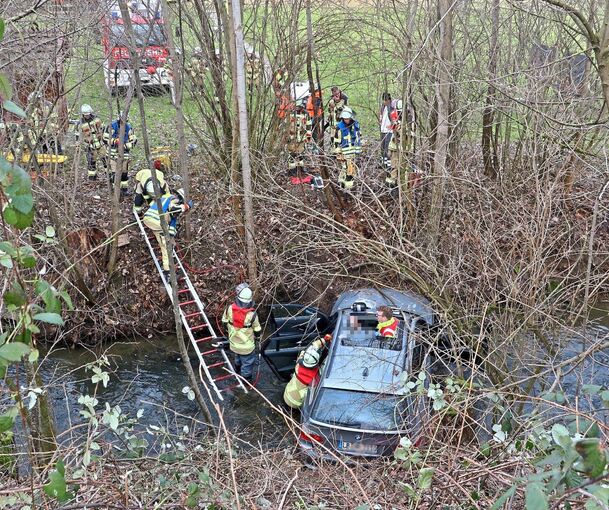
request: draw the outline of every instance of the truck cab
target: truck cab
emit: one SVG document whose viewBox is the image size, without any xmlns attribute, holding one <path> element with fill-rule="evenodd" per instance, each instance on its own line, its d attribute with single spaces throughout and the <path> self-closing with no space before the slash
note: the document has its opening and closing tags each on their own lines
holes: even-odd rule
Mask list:
<svg viewBox="0 0 609 510">
<path fill-rule="evenodd" d="M 139 65 L 137 69 L 133 69 L 129 51 L 128 37 L 126 31 L 125 21 L 122 16 L 118 2 L 110 2 L 107 13 L 102 20 L 102 43 L 105 57 L 104 66 L 104 73 L 106 86 L 113 94 L 125 91 L 130 85 L 134 77 L 134 72 L 138 72 L 143 87 L 149 88 L 153 87 L 166 89 L 174 96 L 174 82 L 170 64 L 168 43 L 165 24 L 161 14 L 160 3 L 156 1 L 144 2 L 132 1 L 128 5 L 134 36 Z"/>
</svg>

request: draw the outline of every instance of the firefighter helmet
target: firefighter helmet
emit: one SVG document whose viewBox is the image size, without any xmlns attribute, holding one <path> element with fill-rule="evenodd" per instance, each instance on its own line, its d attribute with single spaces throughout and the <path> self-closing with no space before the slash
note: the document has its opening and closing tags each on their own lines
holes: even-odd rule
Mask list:
<svg viewBox="0 0 609 510">
<path fill-rule="evenodd" d="M 241 301 L 245 303 L 249 303 L 252 299 L 253 295 L 253 293 L 250 287 L 249 287 L 247 283 L 243 283 L 245 284 L 240 284 L 237 288 L 237 298 Z"/>
<path fill-rule="evenodd" d="M 399 100 L 397 100 L 395 107 L 397 111 L 402 112 L 403 110 L 403 102 L 400 98 Z"/>
<path fill-rule="evenodd" d="M 81 107 L 81 114 L 84 116 L 89 115 L 93 115 L 94 112 L 92 107 L 88 104 L 83 104 Z"/>
<path fill-rule="evenodd" d="M 343 119 L 353 119 L 354 115 L 354 114 L 353 110 L 349 107 L 345 106 L 341 112 L 340 114 L 340 118 Z"/>
<path fill-rule="evenodd" d="M 320 352 L 316 349 L 307 349 L 304 354 L 302 359 L 302 363 L 304 367 L 308 368 L 312 368 L 318 365 L 320 360 Z"/>
</svg>

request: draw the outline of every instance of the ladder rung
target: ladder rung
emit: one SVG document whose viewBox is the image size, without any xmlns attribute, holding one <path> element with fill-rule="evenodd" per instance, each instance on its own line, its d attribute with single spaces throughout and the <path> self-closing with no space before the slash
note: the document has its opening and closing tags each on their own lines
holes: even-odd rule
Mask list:
<svg viewBox="0 0 609 510">
<path fill-rule="evenodd" d="M 201 342 L 208 341 L 215 338 L 216 337 L 210 336 L 206 337 L 204 337 L 196 339 L 195 338 L 195 342 Z"/>
<path fill-rule="evenodd" d="M 179 306 L 186 306 L 192 304 L 196 302 L 195 300 L 188 300 L 190 301 L 181 302 L 180 301 Z"/>
<path fill-rule="evenodd" d="M 188 314 L 185 315 L 184 318 L 190 318 L 202 315 L 200 311 L 197 312 L 195 312 Z"/>
<path fill-rule="evenodd" d="M 209 369 L 221 366 L 225 364 L 225 362 L 224 361 L 220 361 L 222 362 L 215 363 L 207 366 L 208 370 Z"/>
<path fill-rule="evenodd" d="M 177 293 L 180 294 L 186 293 L 190 292 L 190 289 L 181 289 L 180 291 L 179 289 Z"/>
<path fill-rule="evenodd" d="M 200 330 L 200 329 L 209 328 L 208 324 L 206 323 L 198 325 L 197 325 L 190 328 L 192 332 L 193 331 Z"/>
<path fill-rule="evenodd" d="M 210 350 L 202 352 L 201 351 L 201 355 L 204 356 L 208 354 L 209 354 L 213 353 L 218 352 L 219 349 L 215 348 Z"/>
<path fill-rule="evenodd" d="M 216 378 L 212 378 L 213 381 L 216 382 L 220 381 L 233 377 L 233 374 L 228 374 Z"/>
<path fill-rule="evenodd" d="M 239 383 L 235 383 L 225 388 L 220 388 L 217 390 L 221 392 L 224 391 L 228 391 L 241 386 Z"/>
</svg>

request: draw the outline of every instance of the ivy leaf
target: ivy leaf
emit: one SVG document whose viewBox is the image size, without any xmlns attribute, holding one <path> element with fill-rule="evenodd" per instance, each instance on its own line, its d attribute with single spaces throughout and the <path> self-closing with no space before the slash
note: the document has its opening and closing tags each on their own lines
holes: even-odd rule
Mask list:
<svg viewBox="0 0 609 510">
<path fill-rule="evenodd" d="M 33 319 L 39 321 L 55 325 L 62 326 L 64 322 L 60 315 L 56 313 L 43 312 L 38 314 L 34 315 Z"/>
<path fill-rule="evenodd" d="M 543 484 L 536 482 L 534 483 L 529 483 L 526 488 L 525 497 L 526 510 L 548 510 L 549 506 L 548 505 L 547 497 L 543 489 Z"/>
<path fill-rule="evenodd" d="M 600 447 L 600 440 L 597 438 L 584 438 L 575 442 L 575 448 L 577 452 L 581 457 L 581 461 L 579 461 L 573 466 L 577 471 L 582 472 L 593 478 L 601 475 L 605 469 L 607 462 L 606 456 Z"/>
<path fill-rule="evenodd" d="M 13 102 L 9 100 L 5 100 L 3 103 L 3 108 L 8 111 L 21 118 L 26 118 L 26 114 L 24 110 L 16 104 Z"/>
<path fill-rule="evenodd" d="M 11 343 L 2 345 L 0 348 L 0 357 L 9 361 L 16 362 L 20 361 L 22 357 L 30 353 L 30 348 L 28 345 L 18 342 L 11 342 Z"/>
</svg>

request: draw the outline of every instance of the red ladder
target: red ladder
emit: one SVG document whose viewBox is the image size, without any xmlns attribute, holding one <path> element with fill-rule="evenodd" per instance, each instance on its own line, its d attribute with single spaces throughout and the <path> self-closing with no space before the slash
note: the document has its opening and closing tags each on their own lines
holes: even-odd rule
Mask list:
<svg viewBox="0 0 609 510">
<path fill-rule="evenodd" d="M 204 306 L 185 269 L 174 251 L 173 255 L 175 263 L 176 275 L 178 287 L 177 294 L 182 323 L 199 360 L 199 375 L 202 382 L 211 386 L 220 401 L 224 399 L 222 393 L 238 387 L 247 393 L 247 389 L 241 379 L 237 375 L 225 350 L 217 345 L 222 341 L 216 334 L 204 310 Z M 167 292 L 173 303 L 172 291 L 170 282 L 165 279 L 160 261 L 155 248 L 158 244 L 154 235 L 146 229 L 138 214 L 134 210 L 134 215 Z"/>
</svg>

